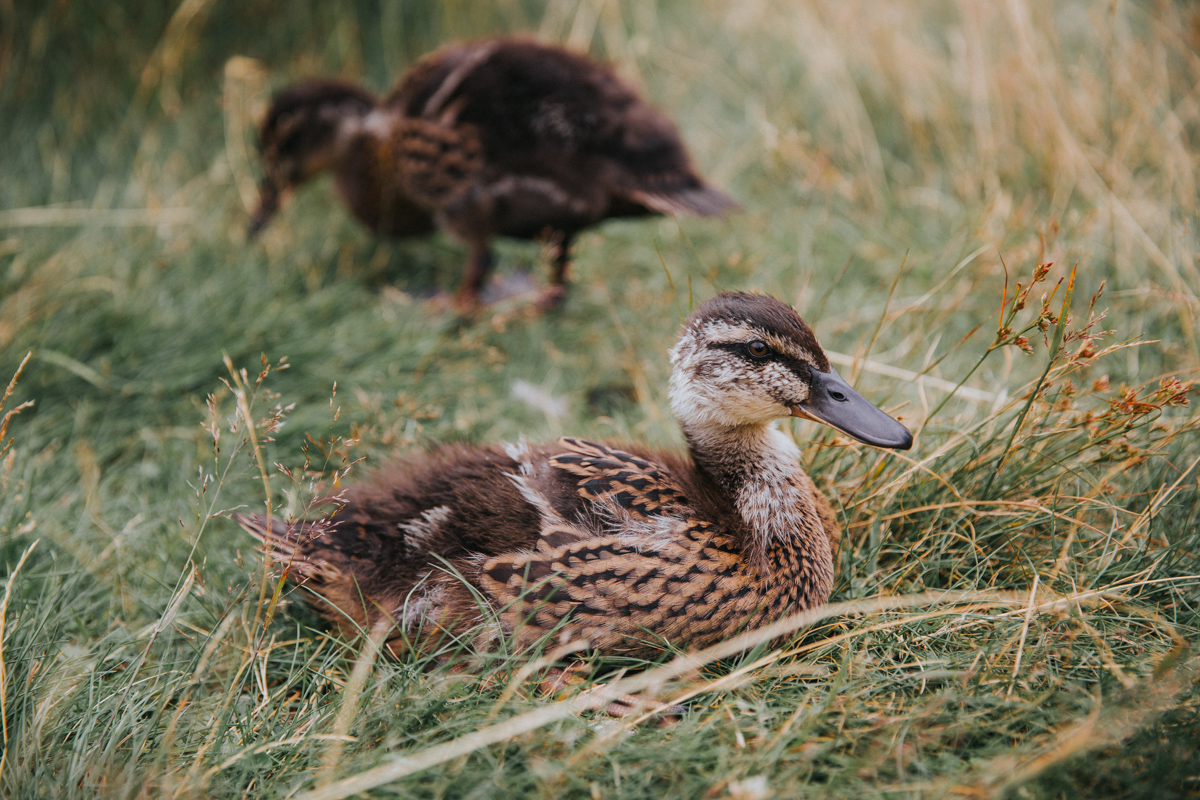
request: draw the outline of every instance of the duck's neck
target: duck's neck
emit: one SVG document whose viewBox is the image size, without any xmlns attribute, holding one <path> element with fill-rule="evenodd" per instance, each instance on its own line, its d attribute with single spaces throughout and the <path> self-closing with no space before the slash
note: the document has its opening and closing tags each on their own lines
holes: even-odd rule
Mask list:
<svg viewBox="0 0 1200 800">
<path fill-rule="evenodd" d="M 703 469 L 729 494 L 750 532 L 745 555 L 763 575 L 773 569 L 772 556 L 777 543 L 791 546 L 822 562 L 831 560 L 828 538 L 823 529 L 811 492 L 811 484 L 799 465 L 800 453 L 794 442 L 771 424 L 732 427 L 712 424 L 692 424 L 683 426 L 694 461 Z"/>
</svg>

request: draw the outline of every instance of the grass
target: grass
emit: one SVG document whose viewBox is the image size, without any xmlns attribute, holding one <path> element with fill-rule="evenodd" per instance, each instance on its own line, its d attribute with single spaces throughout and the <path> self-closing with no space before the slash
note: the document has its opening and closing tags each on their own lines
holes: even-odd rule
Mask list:
<svg viewBox="0 0 1200 800">
<path fill-rule="evenodd" d="M 1199 791 L 1200 453 L 1191 384 L 1197 375 L 1200 17 L 1181 3 L 923 4 L 618 2 L 335 4 L 186 0 L 178 5 L 101 3 L 0 5 L 0 383 L 21 372 L 0 411 L 0 559 L 7 575 L 0 607 L 1 790 L 10 797 L 527 797 L 1182 797 Z M 503 653 L 476 656 L 466 673 L 427 659 L 376 659 L 369 644 L 338 639 L 272 578 L 227 511 L 265 506 L 302 514 L 323 490 L 362 475 L 389 456 L 446 441 L 546 440 L 565 433 L 681 444 L 666 404 L 666 350 L 692 302 L 729 288 L 763 289 L 796 304 L 860 390 L 920 431 L 910 454 L 880 453 L 795 422 L 808 470 L 835 499 L 847 531 L 832 605 L 780 624 L 776 640 L 642 665 L 606 661 L 600 691 L 647 690 L 690 711 L 668 728 L 581 711 L 579 696 L 539 697 L 535 663 Z M 678 121 L 699 166 L 747 207 L 732 220 L 615 222 L 582 237 L 567 311 L 537 319 L 506 305 L 462 326 L 418 299 L 456 284 L 466 253 L 452 240 L 378 241 L 354 226 L 323 182 L 300 194 L 255 244 L 242 237 L 254 179 L 251 122 L 272 89 L 309 73 L 346 74 L 380 91 L 416 56 L 453 37 L 525 30 L 608 57 Z M 546 270 L 536 246 L 503 243 L 500 270 Z M 552 414 L 513 396 L 518 380 L 566 403 Z"/>
</svg>

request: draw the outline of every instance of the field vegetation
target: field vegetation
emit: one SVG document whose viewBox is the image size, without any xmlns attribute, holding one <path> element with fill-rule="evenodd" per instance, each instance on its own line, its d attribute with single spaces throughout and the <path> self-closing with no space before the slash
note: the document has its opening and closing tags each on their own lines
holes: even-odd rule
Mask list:
<svg viewBox="0 0 1200 800">
<path fill-rule="evenodd" d="M 1200 443 L 1194 382 L 1200 375 L 1200 14 L 1183 2 L 786 2 L 782 0 L 547 0 L 320 3 L 309 0 L 0 3 L 0 387 L 13 378 L 0 410 L 0 791 L 10 797 L 704 798 L 1185 797 L 1200 792 Z M 782 621 L 750 649 L 665 654 L 657 664 L 601 661 L 587 684 L 547 698 L 537 688 L 548 659 L 503 653 L 377 659 L 370 643 L 337 638 L 268 569 L 230 510 L 313 513 L 320 497 L 396 455 L 451 441 L 547 440 L 565 434 L 682 446 L 666 397 L 668 348 L 690 306 L 722 289 L 763 290 L 796 304 L 849 380 L 918 433 L 910 453 L 875 452 L 803 421 L 790 424 L 814 480 L 831 494 L 846 529 L 831 606 Z M 272 91 L 310 74 L 341 74 L 382 93 L 412 60 L 446 41 L 499 32 L 526 32 L 606 58 L 678 122 L 701 170 L 746 206 L 726 221 L 660 219 L 611 223 L 580 237 L 571 294 L 563 311 L 539 316 L 519 297 L 462 321 L 428 299 L 458 285 L 466 250 L 449 238 L 381 241 L 354 225 L 324 180 L 302 191 L 255 242 L 244 236 L 258 175 L 252 129 Z M 669 726 L 643 716 L 614 720 L 585 707 L 606 693 L 641 692 L 688 709 Z M 500 272 L 545 279 L 548 257 L 534 244 L 500 243 Z"/>
</svg>

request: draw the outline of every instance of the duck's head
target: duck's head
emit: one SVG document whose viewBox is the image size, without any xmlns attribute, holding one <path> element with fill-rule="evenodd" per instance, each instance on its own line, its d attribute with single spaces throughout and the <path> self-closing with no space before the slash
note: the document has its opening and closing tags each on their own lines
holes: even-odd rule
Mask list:
<svg viewBox="0 0 1200 800">
<path fill-rule="evenodd" d="M 690 436 L 709 431 L 763 426 L 777 418 L 796 416 L 822 422 L 863 443 L 884 448 L 909 449 L 913 437 L 905 427 L 857 393 L 834 370 L 810 328 L 791 307 L 771 297 L 742 293 L 722 293 L 706 302 L 687 319 L 682 336 L 671 353 L 673 368 L 670 387 L 671 406 Z"/>
<path fill-rule="evenodd" d="M 289 87 L 275 96 L 259 129 L 259 143 L 265 174 L 260 187 L 259 207 L 253 217 L 249 230 L 252 235 L 262 229 L 279 209 L 284 198 L 299 185 L 332 166 L 338 157 L 340 144 L 344 143 L 343 132 L 356 125 L 377 106 L 375 98 L 366 90 L 346 82 L 330 80 L 314 80 Z"/>
</svg>

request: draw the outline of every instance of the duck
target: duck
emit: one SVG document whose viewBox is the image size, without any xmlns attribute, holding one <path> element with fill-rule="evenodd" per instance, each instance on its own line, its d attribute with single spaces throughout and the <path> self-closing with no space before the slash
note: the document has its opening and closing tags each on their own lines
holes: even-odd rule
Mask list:
<svg viewBox="0 0 1200 800">
<path fill-rule="evenodd" d="M 447 638 L 486 650 L 504 639 L 520 651 L 551 642 L 603 654 L 649 658 L 670 646 L 701 648 L 827 601 L 834 583 L 834 559 L 841 532 L 832 504 L 801 467 L 799 446 L 775 424 L 792 416 L 817 421 L 869 446 L 905 450 L 913 444 L 908 428 L 857 393 L 833 368 L 811 329 L 789 305 L 764 294 L 720 293 L 701 305 L 687 319 L 671 354 L 670 405 L 682 428 L 686 451 L 663 451 L 632 443 L 603 443 L 568 437 L 548 444 L 448 445 L 387 465 L 369 479 L 342 492 L 332 513 L 317 519 L 289 521 L 276 516 L 235 513 L 232 518 L 255 538 L 292 583 L 302 585 L 316 610 L 349 637 L 384 626 L 387 646 L 396 656 Z"/>
<path fill-rule="evenodd" d="M 422 236 L 440 228 L 467 245 L 470 257 L 454 303 L 464 309 L 476 308 L 494 265 L 490 243 L 494 236 L 545 240 L 551 248 L 552 275 L 538 305 L 552 308 L 564 299 L 573 241 L 579 232 L 609 218 L 657 215 L 719 216 L 739 208 L 738 203 L 698 175 L 675 125 L 608 66 L 581 54 L 517 36 L 454 43 L 425 56 L 412 66 L 384 99 L 344 79 L 313 79 L 288 87 L 275 95 L 257 131 L 264 173 L 249 230 L 253 236 L 263 229 L 297 188 L 325 171 L 333 171 L 336 191 L 357 220 L 376 234 L 395 237 Z"/>
</svg>

